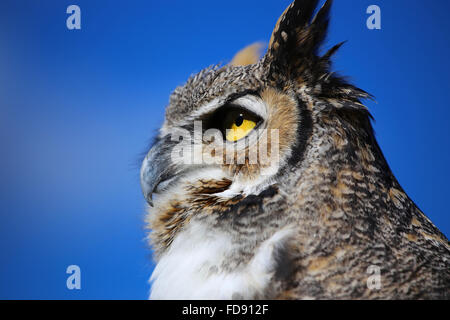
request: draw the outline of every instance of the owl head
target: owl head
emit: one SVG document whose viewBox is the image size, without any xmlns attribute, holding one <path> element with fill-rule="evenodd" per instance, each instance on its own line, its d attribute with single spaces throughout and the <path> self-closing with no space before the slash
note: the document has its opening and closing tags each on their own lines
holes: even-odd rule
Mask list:
<svg viewBox="0 0 450 320">
<path fill-rule="evenodd" d="M 209 67 L 188 79 L 185 85 L 175 89 L 166 110 L 165 120 L 153 145 L 143 161 L 141 171 L 141 186 L 149 207 L 149 221 L 156 255 L 161 254 L 170 244 L 177 232 L 194 217 L 213 215 L 235 214 L 242 203 L 248 203 L 280 186 L 300 177 L 291 174 L 304 165 L 306 150 L 320 150 L 327 147 L 324 141 L 339 139 L 339 132 L 331 131 L 334 122 L 322 120 L 325 114 L 328 120 L 331 114 L 341 117 L 356 114 L 361 123 L 367 123 L 369 114 L 359 100 L 370 97 L 367 93 L 353 86 L 331 71 L 331 58 L 342 44 L 335 45 L 323 55 L 319 55 L 319 50 L 326 35 L 332 1 L 328 1 L 317 11 L 318 0 L 295 0 L 283 13 L 276 24 L 270 39 L 267 51 L 260 60 L 254 45 L 240 53 L 227 65 Z"/>
</svg>

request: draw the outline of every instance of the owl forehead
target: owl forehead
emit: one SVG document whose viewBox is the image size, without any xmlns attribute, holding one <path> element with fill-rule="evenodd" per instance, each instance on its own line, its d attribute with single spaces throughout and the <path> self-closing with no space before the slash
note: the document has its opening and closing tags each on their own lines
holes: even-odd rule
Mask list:
<svg viewBox="0 0 450 320">
<path fill-rule="evenodd" d="M 188 116 L 196 112 L 213 100 L 218 99 L 225 101 L 229 98 L 250 91 L 258 92 L 263 88 L 266 82 L 262 64 L 258 63 L 253 65 L 243 66 L 231 66 L 229 65 L 221 67 L 216 66 L 204 69 L 197 74 L 189 78 L 185 85 L 176 88 L 170 97 L 169 105 L 166 109 L 166 123 L 172 125 L 184 120 Z"/>
</svg>

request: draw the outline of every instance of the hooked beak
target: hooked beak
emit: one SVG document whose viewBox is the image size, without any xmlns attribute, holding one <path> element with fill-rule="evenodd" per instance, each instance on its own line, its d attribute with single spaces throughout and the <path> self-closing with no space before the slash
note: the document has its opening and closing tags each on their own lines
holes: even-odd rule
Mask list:
<svg viewBox="0 0 450 320">
<path fill-rule="evenodd" d="M 168 180 L 174 177 L 176 173 L 170 159 L 167 156 L 168 152 L 168 147 L 171 142 L 163 138 L 158 141 L 151 149 L 146 156 L 142 164 L 140 174 L 141 188 L 144 196 L 149 205 L 153 207 L 153 201 L 152 196 L 160 183 Z"/>
</svg>

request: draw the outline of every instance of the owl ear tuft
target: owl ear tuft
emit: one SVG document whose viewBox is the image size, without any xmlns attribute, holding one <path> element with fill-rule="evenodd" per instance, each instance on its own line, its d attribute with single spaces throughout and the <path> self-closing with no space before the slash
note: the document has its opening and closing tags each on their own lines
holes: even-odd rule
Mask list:
<svg viewBox="0 0 450 320">
<path fill-rule="evenodd" d="M 332 4 L 332 0 L 327 0 L 314 17 L 314 12 L 318 4 L 319 0 L 295 0 L 283 13 L 278 20 L 271 37 L 268 50 L 265 59 L 269 63 L 271 68 L 270 73 L 282 73 L 288 76 L 295 76 L 309 68 L 312 68 L 318 56 L 318 51 L 327 34 L 329 22 L 329 15 Z"/>
<path fill-rule="evenodd" d="M 257 63 L 260 59 L 262 52 L 263 43 L 259 42 L 250 45 L 244 48 L 237 53 L 234 57 L 230 63 L 231 65 L 238 66 L 244 66 L 253 64 Z"/>
</svg>

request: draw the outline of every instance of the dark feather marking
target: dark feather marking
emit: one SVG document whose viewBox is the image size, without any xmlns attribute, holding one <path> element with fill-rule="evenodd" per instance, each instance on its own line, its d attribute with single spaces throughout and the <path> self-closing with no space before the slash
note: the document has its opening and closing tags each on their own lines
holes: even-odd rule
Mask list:
<svg viewBox="0 0 450 320">
<path fill-rule="evenodd" d="M 303 103 L 300 99 L 296 99 L 299 105 L 300 113 L 300 120 L 297 131 L 297 138 L 294 146 L 292 149 L 292 153 L 285 167 L 291 167 L 296 164 L 301 162 L 303 160 L 304 154 L 307 144 L 307 142 L 310 137 L 312 133 L 312 126 L 313 128 L 312 120 L 310 112 Z M 282 168 L 284 169 L 280 171 L 283 171 L 287 168 Z"/>
<path fill-rule="evenodd" d="M 279 192 L 276 186 L 270 186 L 259 194 L 257 195 L 250 195 L 244 198 L 237 203 L 230 206 L 227 210 L 220 214 L 220 217 L 223 218 L 231 216 L 235 216 L 244 215 L 248 212 L 250 212 L 256 208 L 259 214 L 263 212 L 263 201 L 267 198 L 271 198 Z"/>
</svg>

